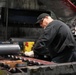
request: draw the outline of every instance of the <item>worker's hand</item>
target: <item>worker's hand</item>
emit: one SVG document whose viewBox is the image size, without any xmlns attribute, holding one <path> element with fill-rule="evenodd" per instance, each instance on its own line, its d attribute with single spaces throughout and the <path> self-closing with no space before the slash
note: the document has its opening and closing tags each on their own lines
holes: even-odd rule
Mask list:
<svg viewBox="0 0 76 75">
<path fill-rule="evenodd" d="M 30 57 L 34 57 L 34 52 L 32 51 L 28 52 L 23 53 L 25 54 L 25 55 Z"/>
</svg>

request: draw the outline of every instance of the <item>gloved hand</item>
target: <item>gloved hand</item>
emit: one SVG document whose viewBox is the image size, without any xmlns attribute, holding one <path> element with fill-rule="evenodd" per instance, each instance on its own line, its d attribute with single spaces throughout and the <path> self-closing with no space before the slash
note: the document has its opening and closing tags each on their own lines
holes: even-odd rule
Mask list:
<svg viewBox="0 0 76 75">
<path fill-rule="evenodd" d="M 30 57 L 34 57 L 34 52 L 32 51 L 28 52 L 23 53 L 25 54 L 25 55 Z"/>
</svg>

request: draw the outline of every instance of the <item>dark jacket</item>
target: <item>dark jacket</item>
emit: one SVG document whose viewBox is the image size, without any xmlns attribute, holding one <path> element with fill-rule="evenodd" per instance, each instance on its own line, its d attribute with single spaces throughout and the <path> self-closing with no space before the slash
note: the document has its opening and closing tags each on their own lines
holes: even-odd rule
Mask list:
<svg viewBox="0 0 76 75">
<path fill-rule="evenodd" d="M 49 55 L 51 60 L 58 63 L 69 62 L 76 61 L 76 54 L 75 47 L 76 49 L 75 44 L 75 40 L 71 31 L 69 27 L 64 23 L 60 21 L 56 20 L 50 23 L 49 24 L 44 30 L 43 34 L 42 34 L 36 43 L 34 47 L 34 52 L 36 56 L 44 55 L 42 56 L 46 55 Z"/>
</svg>

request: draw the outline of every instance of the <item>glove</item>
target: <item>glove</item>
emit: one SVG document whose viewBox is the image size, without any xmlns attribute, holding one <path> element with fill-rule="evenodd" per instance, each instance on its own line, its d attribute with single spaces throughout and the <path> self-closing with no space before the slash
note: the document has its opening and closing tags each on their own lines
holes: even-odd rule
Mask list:
<svg viewBox="0 0 76 75">
<path fill-rule="evenodd" d="M 28 52 L 23 53 L 25 54 L 25 55 L 30 57 L 34 57 L 34 52 L 32 51 Z"/>
</svg>

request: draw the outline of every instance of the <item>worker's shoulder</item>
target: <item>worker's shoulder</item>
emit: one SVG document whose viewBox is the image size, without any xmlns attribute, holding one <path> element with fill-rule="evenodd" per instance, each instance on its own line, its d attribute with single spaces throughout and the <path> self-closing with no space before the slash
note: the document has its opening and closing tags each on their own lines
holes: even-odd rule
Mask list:
<svg viewBox="0 0 76 75">
<path fill-rule="evenodd" d="M 65 24 L 65 23 L 59 20 L 54 20 L 53 23 L 55 23 L 59 25 Z"/>
</svg>

